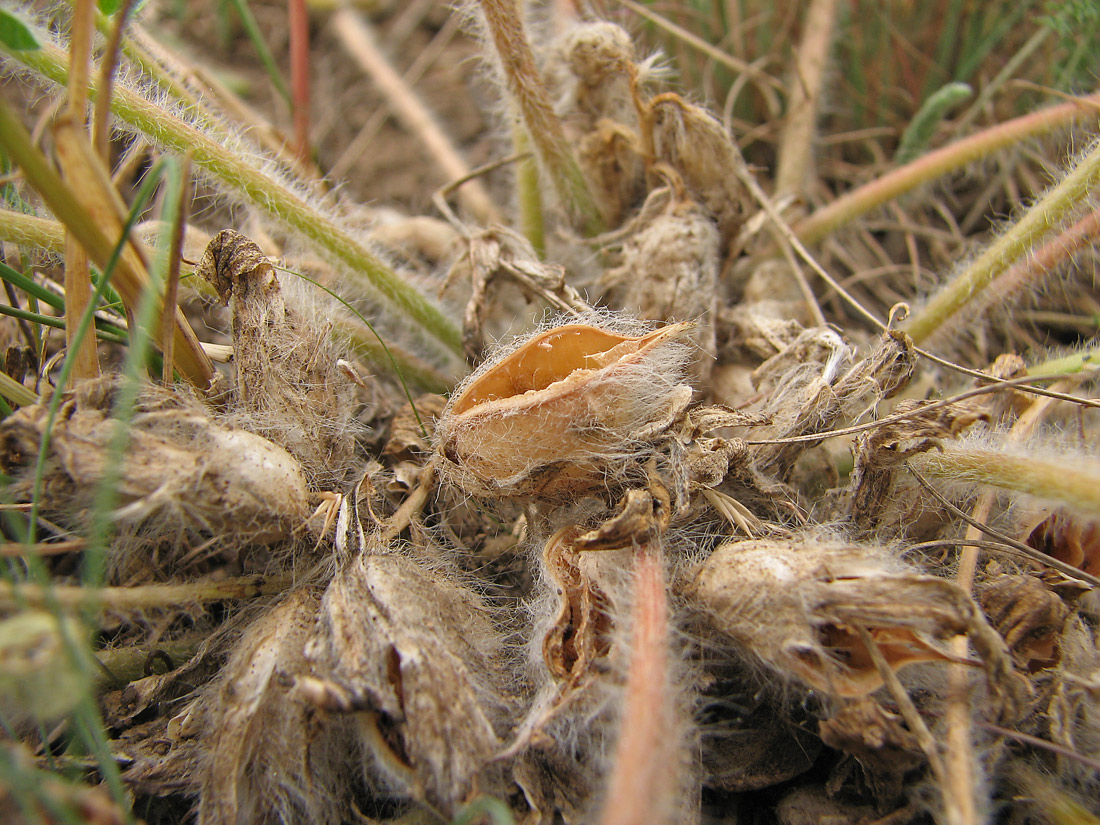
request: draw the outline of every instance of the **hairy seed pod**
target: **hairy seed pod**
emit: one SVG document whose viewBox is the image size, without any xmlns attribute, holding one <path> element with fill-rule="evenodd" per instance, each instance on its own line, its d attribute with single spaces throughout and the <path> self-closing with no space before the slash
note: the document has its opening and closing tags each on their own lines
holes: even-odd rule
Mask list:
<svg viewBox="0 0 1100 825">
<path fill-rule="evenodd" d="M 691 388 L 681 382 L 689 350 L 676 342 L 694 326 L 683 322 L 638 336 L 620 334 L 588 324 L 571 324 L 541 331 L 504 356 L 487 362 L 449 402 L 437 426 L 437 445 L 444 477 L 469 493 L 489 497 L 521 496 L 563 501 L 615 485 L 615 475 L 637 463 L 638 451 L 665 432 L 690 401 Z"/>
</svg>

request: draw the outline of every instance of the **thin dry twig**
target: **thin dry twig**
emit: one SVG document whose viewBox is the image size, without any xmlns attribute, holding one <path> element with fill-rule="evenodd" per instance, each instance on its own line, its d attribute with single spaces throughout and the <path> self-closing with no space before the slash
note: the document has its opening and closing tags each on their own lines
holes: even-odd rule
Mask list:
<svg viewBox="0 0 1100 825">
<path fill-rule="evenodd" d="M 341 43 L 358 64 L 370 77 L 383 95 L 396 116 L 412 136 L 421 141 L 433 161 L 449 179 L 466 178 L 469 182 L 457 192 L 457 197 L 476 219 L 483 223 L 499 223 L 502 219 L 486 188 L 478 181 L 469 179 L 470 168 L 415 93 L 381 53 L 372 29 L 359 13 L 349 7 L 337 11 L 333 16 L 332 25 Z"/>
</svg>

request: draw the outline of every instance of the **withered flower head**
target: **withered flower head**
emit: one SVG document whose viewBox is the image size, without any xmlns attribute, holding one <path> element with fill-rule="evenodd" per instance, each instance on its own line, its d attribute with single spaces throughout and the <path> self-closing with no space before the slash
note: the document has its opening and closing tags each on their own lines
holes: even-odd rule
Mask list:
<svg viewBox="0 0 1100 825">
<path fill-rule="evenodd" d="M 682 382 L 689 349 L 676 341 L 693 327 L 688 323 L 674 324 L 639 336 L 616 333 L 590 324 L 574 323 L 541 331 L 501 357 L 487 361 L 454 396 L 443 412 L 436 431 L 443 475 L 467 492 L 487 497 L 526 496 L 561 500 L 609 485 L 617 471 L 637 459 L 639 449 L 666 430 L 691 399 L 691 388 Z"/>
</svg>

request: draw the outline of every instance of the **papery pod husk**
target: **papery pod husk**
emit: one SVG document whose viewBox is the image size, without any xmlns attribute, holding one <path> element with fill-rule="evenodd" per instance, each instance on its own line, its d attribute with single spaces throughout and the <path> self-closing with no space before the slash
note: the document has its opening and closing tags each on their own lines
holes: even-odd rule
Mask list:
<svg viewBox="0 0 1100 825">
<path fill-rule="evenodd" d="M 512 700 L 504 693 L 502 638 L 490 620 L 487 606 L 472 592 L 438 569 L 432 570 L 400 554 L 361 555 L 338 572 L 325 593 L 313 641 L 306 650 L 311 666 L 310 677 L 299 681 L 304 694 L 334 717 L 348 712 L 373 772 L 398 791 L 450 814 L 475 787 L 487 794 L 499 789 L 504 767 L 491 761 L 502 745 L 499 732 L 508 728 Z"/>
<path fill-rule="evenodd" d="M 664 322 L 698 320 L 693 337 L 701 352 L 695 363 L 695 378 L 702 384 L 708 375 L 716 355 L 714 318 L 716 313 L 720 238 L 714 222 L 689 198 L 682 199 L 669 192 L 654 204 L 652 195 L 635 229 L 624 245 L 621 264 L 605 273 L 600 283 L 608 290 L 604 298 L 609 305 L 621 307 L 640 319 Z"/>
<path fill-rule="evenodd" d="M 729 252 L 755 202 L 735 170 L 747 168 L 739 150 L 720 122 L 708 112 L 673 93 L 657 95 L 648 103 L 647 114 L 654 160 L 666 162 L 680 174 L 690 190 L 708 211 L 717 224 L 721 238 L 724 255 Z"/>
<path fill-rule="evenodd" d="M 1014 675 L 1004 642 L 986 622 L 973 600 L 952 582 L 899 567 L 880 549 L 832 542 L 761 540 L 729 543 L 718 548 L 699 569 L 686 592 L 694 607 L 702 612 L 711 626 L 736 642 L 752 657 L 782 676 L 841 699 L 865 696 L 882 686 L 882 679 L 857 631 L 866 628 L 892 670 L 919 662 L 958 661 L 947 644 L 956 635 L 968 633 L 985 669 L 994 705 L 1010 717 L 1022 702 L 1022 686 Z"/>
<path fill-rule="evenodd" d="M 235 372 L 234 414 L 243 426 L 284 447 L 301 462 L 312 483 L 320 489 L 339 484 L 354 462 L 358 427 L 355 417 L 354 386 L 338 365 L 339 357 L 331 342 L 331 327 L 314 321 L 288 304 L 273 265 L 254 241 L 228 228 L 218 233 L 209 244 L 195 271 L 215 286 L 221 300 L 231 308 Z"/>
<path fill-rule="evenodd" d="M 336 825 L 349 814 L 354 778 L 346 769 L 357 753 L 349 733 L 333 725 L 319 724 L 313 706 L 295 693 L 292 675 L 308 668 L 302 654 L 313 633 L 319 598 L 310 588 L 299 588 L 248 626 L 212 690 L 184 715 L 175 727 L 179 736 L 197 735 L 203 744 L 198 815 L 198 825 L 260 825 L 271 822 L 305 822 Z"/>
<path fill-rule="evenodd" d="M 211 419 L 203 406 L 195 399 L 146 384 L 141 390 L 131 420 L 127 422 L 128 440 L 116 489 L 116 523 L 143 527 L 147 539 L 178 541 L 180 529 L 209 532 L 228 544 L 266 544 L 289 537 L 309 514 L 307 485 L 298 462 L 284 449 L 255 434 L 225 427 Z M 61 404 L 51 435 L 44 483 L 43 510 L 70 524 L 79 523 L 92 506 L 109 459 L 118 422 L 111 417 L 114 400 L 122 382 L 117 376 L 109 375 L 79 384 Z M 8 490 L 16 500 L 29 500 L 34 468 L 48 414 L 45 404 L 21 408 L 0 424 L 0 468 L 16 479 Z"/>
<path fill-rule="evenodd" d="M 538 333 L 502 358 L 491 360 L 478 370 L 451 400 L 437 424 L 436 438 L 444 478 L 471 494 L 488 497 L 535 497 L 552 500 L 567 500 L 615 485 L 617 473 L 636 464 L 639 447 L 653 441 L 670 426 L 690 401 L 691 388 L 681 383 L 688 351 L 676 341 L 691 329 L 691 324 L 675 324 L 641 335 L 623 335 L 588 324 L 567 324 Z"/>
</svg>

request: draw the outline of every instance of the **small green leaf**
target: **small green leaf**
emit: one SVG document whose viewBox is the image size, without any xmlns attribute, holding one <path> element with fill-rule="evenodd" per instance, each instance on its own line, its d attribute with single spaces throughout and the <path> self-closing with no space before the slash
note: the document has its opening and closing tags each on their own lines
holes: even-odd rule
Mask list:
<svg viewBox="0 0 1100 825">
<path fill-rule="evenodd" d="M 98 7 L 101 13 L 108 16 L 112 15 L 121 7 L 121 0 L 98 0 Z"/>
<path fill-rule="evenodd" d="M 32 29 L 22 18 L 12 11 L 0 9 L 0 45 L 14 51 L 24 51 L 39 50 L 41 46 Z"/>
</svg>

